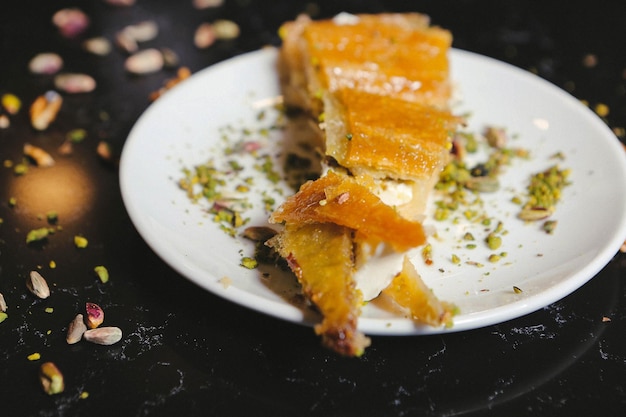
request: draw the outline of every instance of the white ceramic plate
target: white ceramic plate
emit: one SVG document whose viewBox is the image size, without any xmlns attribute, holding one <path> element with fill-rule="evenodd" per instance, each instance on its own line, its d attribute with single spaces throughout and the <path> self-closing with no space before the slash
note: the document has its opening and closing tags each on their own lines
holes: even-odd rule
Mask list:
<svg viewBox="0 0 626 417">
<path fill-rule="evenodd" d="M 624 150 L 606 125 L 588 109 L 563 91 L 527 72 L 488 58 L 455 49 L 451 54 L 452 74 L 462 99 L 458 112 L 471 112 L 469 130 L 480 131 L 486 125 L 502 126 L 515 138 L 513 144 L 531 151 L 531 160 L 515 160 L 502 177 L 502 190 L 485 198 L 485 206 L 494 219 L 502 220 L 507 231 L 499 252 L 506 251 L 507 257 L 494 264 L 486 260 L 491 252 L 482 245 L 470 251 L 458 237 L 467 231 L 481 237 L 485 227 L 462 221 L 455 225 L 426 220 L 437 228 L 440 239 L 432 239 L 434 265 L 423 266 L 419 253 L 413 257 L 424 279 L 440 298 L 454 303 L 461 309 L 452 329 L 437 329 L 421 327 L 373 302 L 365 306 L 359 324 L 361 330 L 369 334 L 405 335 L 467 330 L 502 322 L 535 311 L 560 299 L 577 289 L 602 269 L 614 255 L 626 237 L 626 159 Z M 152 249 L 174 269 L 206 290 L 251 309 L 294 322 L 311 324 L 316 317 L 289 301 L 291 288 L 274 286 L 283 279 L 265 279 L 259 270 L 249 270 L 240 266 L 242 255 L 253 254 L 252 244 L 244 239 L 228 237 L 213 223 L 202 204 L 192 204 L 175 182 L 182 177 L 181 168 L 204 163 L 214 156 L 226 125 L 238 129 L 258 125 L 259 109 L 270 106 L 279 95 L 275 66 L 276 50 L 265 49 L 237 57 L 201 71 L 160 98 L 142 115 L 129 135 L 122 154 L 120 173 L 121 190 L 128 213 L 139 232 Z M 555 215 L 558 225 L 554 234 L 548 235 L 535 224 L 525 224 L 514 217 L 519 207 L 510 202 L 511 197 L 522 193 L 529 176 L 555 163 L 552 156 L 559 152 L 566 157 L 558 164 L 572 170 L 570 186 L 565 189 Z M 251 215 L 251 224 L 262 224 L 268 215 L 256 208 Z M 450 260 L 452 253 L 460 257 L 462 263 L 456 266 Z M 515 285 L 521 293 L 512 290 Z"/>
</svg>

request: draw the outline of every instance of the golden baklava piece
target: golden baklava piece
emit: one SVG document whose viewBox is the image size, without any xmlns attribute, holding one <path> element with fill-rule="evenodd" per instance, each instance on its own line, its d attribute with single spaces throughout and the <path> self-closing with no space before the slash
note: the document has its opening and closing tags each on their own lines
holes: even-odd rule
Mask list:
<svg viewBox="0 0 626 417">
<path fill-rule="evenodd" d="M 333 19 L 315 21 L 304 15 L 283 25 L 280 31 L 283 42 L 279 55 L 278 67 L 284 101 L 287 107 L 298 109 L 311 117 L 321 138 L 325 169 L 319 179 L 307 182 L 272 214 L 270 221 L 282 225 L 282 230 L 268 242 L 288 263 L 301 285 L 305 296 L 321 312 L 322 320 L 315 328 L 326 346 L 348 356 L 359 356 L 370 341 L 357 330 L 361 306 L 387 288 L 387 296 L 397 301 L 418 322 L 424 315 L 410 303 L 423 303 L 427 299 L 435 307 L 426 309 L 431 316 L 424 322 L 430 325 L 449 323 L 450 310 L 446 304 L 432 303 L 436 298 L 432 293 L 424 294 L 425 286 L 404 255 L 406 251 L 424 244 L 427 238 L 421 223 L 429 194 L 448 161 L 453 133 L 462 121 L 449 110 L 451 90 L 448 54 L 453 39 L 448 31 L 431 25 L 427 16 L 415 13 L 401 14 L 358 15 L 340 14 Z M 394 266 L 380 274 L 368 265 L 382 257 L 396 261 L 383 264 Z"/>
</svg>

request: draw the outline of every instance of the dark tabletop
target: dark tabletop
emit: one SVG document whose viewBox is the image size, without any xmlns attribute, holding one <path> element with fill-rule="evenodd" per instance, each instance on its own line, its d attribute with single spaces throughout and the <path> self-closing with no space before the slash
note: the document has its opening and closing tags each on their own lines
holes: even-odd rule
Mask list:
<svg viewBox="0 0 626 417">
<path fill-rule="evenodd" d="M 507 416 L 623 415 L 626 408 L 626 254 L 618 253 L 606 267 L 579 290 L 550 306 L 516 320 L 476 330 L 442 335 L 411 337 L 373 337 L 373 345 L 358 359 L 341 357 L 322 348 L 310 328 L 278 320 L 238 306 L 202 290 L 159 260 L 137 233 L 126 212 L 120 194 L 117 159 L 133 124 L 150 103 L 149 95 L 176 73 L 170 68 L 149 75 L 131 76 L 122 68 L 126 55 L 115 46 L 107 56 L 96 56 L 81 49 L 82 39 L 101 35 L 112 41 L 120 28 L 146 20 L 156 21 L 160 34 L 141 47 L 171 48 L 193 73 L 226 58 L 278 43 L 277 26 L 305 10 L 317 17 L 328 17 L 340 12 L 420 11 L 430 15 L 434 23 L 453 31 L 455 47 L 484 54 L 534 72 L 596 108 L 599 103 L 609 107 L 603 118 L 623 142 L 626 123 L 626 8 L 621 0 L 590 2 L 516 0 L 506 1 L 282 1 L 226 0 L 221 7 L 198 10 L 190 1 L 138 0 L 130 7 L 114 7 L 103 1 L 3 1 L 0 13 L 0 94 L 11 93 L 22 99 L 22 108 L 0 132 L 0 290 L 8 304 L 7 317 L 0 325 L 0 416 L 360 416 L 500 415 Z M 51 76 L 33 75 L 26 69 L 30 58 L 41 52 L 56 52 L 65 59 L 65 70 L 89 74 L 99 83 L 92 93 L 67 96 L 57 120 L 44 132 L 35 131 L 29 123 L 28 108 L 35 98 L 51 88 Z M 99 304 L 106 311 L 106 323 L 123 329 L 123 340 L 111 346 L 65 342 L 65 328 L 88 300 Z M 200 23 L 229 19 L 239 24 L 241 35 L 200 50 L 193 44 L 194 31 Z M 80 7 L 91 19 L 87 31 L 74 40 L 61 36 L 50 20 L 55 11 L 67 7 Z M 16 175 L 13 168 L 23 160 L 23 146 L 26 142 L 49 150 L 59 162 L 47 171 L 31 166 L 26 175 Z M 40 364 L 52 360 L 64 374 L 65 392 L 49 396 L 43 392 L 38 375 Z M 46 211 L 61 206 L 55 238 L 38 245 L 26 245 L 27 231 L 47 226 Z M 51 284 L 52 296 L 44 301 L 29 294 L 24 283 L 31 270 L 39 270 Z M 56 151 L 71 130 L 81 128 L 88 134 L 67 157 Z M 104 284 L 93 273 L 94 265 L 105 265 L 111 278 Z M 71 239 L 77 234 L 89 238 L 86 249 L 77 249 Z M 112 158 L 103 158 L 97 150 L 100 141 L 110 144 Z M 55 177 L 55 170 L 74 172 Z"/>
</svg>

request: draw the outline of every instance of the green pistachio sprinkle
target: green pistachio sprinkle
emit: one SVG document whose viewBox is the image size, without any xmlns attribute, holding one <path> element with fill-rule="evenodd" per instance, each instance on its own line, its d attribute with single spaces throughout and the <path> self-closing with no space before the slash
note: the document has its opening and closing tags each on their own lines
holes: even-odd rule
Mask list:
<svg viewBox="0 0 626 417">
<path fill-rule="evenodd" d="M 94 266 L 94 271 L 102 283 L 107 283 L 109 279 L 109 273 L 106 267 L 100 265 L 95 267 Z"/>
<path fill-rule="evenodd" d="M 34 242 L 40 241 L 45 239 L 49 236 L 50 232 L 50 228 L 41 228 L 30 230 L 27 235 L 26 239 L 26 243 L 28 244 Z"/>
</svg>

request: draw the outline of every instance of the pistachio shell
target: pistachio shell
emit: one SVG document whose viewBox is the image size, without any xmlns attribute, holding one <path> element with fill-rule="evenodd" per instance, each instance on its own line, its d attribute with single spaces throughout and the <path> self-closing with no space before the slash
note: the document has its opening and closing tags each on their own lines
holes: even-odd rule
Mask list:
<svg viewBox="0 0 626 417">
<path fill-rule="evenodd" d="M 253 241 L 260 242 L 264 242 L 276 235 L 277 231 L 273 228 L 261 226 L 255 226 L 246 228 L 243 232 L 243 236 Z"/>
</svg>

